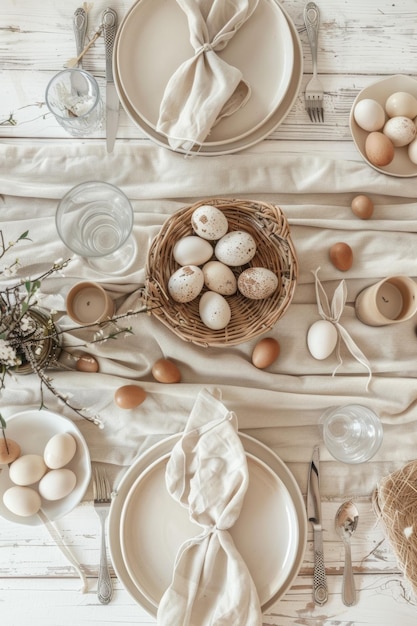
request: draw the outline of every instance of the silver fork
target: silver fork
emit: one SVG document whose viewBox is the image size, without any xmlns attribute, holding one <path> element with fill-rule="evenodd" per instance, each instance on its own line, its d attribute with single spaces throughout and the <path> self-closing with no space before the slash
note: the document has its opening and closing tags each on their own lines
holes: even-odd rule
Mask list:
<svg viewBox="0 0 417 626">
<path fill-rule="evenodd" d="M 305 92 L 305 107 L 312 122 L 324 122 L 323 101 L 323 86 L 317 75 L 317 58 L 318 38 L 320 18 L 318 6 L 313 2 L 308 2 L 304 9 L 304 20 L 309 40 L 312 58 L 313 70 L 313 75 L 306 87 Z"/>
<path fill-rule="evenodd" d="M 108 604 L 112 598 L 113 588 L 108 565 L 107 556 L 105 534 L 105 523 L 109 512 L 111 501 L 111 488 L 106 474 L 104 470 L 95 469 L 93 480 L 94 506 L 101 523 L 101 538 L 100 561 L 98 580 L 98 587 L 97 592 L 99 601 L 103 604 Z"/>
</svg>

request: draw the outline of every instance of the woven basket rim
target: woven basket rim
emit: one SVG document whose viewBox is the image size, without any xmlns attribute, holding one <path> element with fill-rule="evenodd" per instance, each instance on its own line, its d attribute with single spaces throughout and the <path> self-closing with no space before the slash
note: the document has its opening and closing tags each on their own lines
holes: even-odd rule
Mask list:
<svg viewBox="0 0 417 626">
<path fill-rule="evenodd" d="M 222 347 L 242 343 L 269 331 L 284 314 L 292 301 L 298 276 L 298 262 L 287 219 L 283 212 L 277 205 L 257 200 L 215 197 L 205 199 L 183 207 L 167 218 L 151 244 L 147 259 L 144 298 L 147 307 L 152 314 L 183 340 L 202 346 Z M 204 205 L 210 205 L 224 211 L 229 223 L 229 230 L 245 230 L 251 233 L 257 244 L 257 252 L 253 260 L 244 266 L 232 269 L 236 274 L 250 266 L 262 266 L 274 271 L 278 277 L 278 288 L 269 298 L 262 300 L 250 300 L 238 292 L 232 296 L 226 296 L 232 311 L 232 317 L 226 328 L 217 331 L 210 329 L 203 324 L 198 313 L 198 298 L 188 303 L 177 303 L 168 294 L 167 285 L 170 276 L 179 266 L 173 258 L 172 251 L 174 244 L 181 238 L 188 235 L 195 235 L 191 225 L 191 216 L 195 209 Z"/>
</svg>

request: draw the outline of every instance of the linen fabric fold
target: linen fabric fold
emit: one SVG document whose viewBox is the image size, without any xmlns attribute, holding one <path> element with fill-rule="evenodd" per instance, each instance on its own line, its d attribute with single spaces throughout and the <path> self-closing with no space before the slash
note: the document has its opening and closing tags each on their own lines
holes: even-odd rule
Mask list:
<svg viewBox="0 0 417 626">
<path fill-rule="evenodd" d="M 177 554 L 171 583 L 159 603 L 157 618 L 159 626 L 261 626 L 261 611 L 259 598 L 251 575 L 228 530 L 238 518 L 242 507 L 249 480 L 248 468 L 245 452 L 237 432 L 237 416 L 226 409 L 222 402 L 207 390 L 203 388 L 198 395 L 185 428 L 183 436 L 173 448 L 166 470 L 166 485 L 171 496 L 189 510 L 189 518 L 203 528 L 201 533 L 183 543 Z"/>
<path fill-rule="evenodd" d="M 176 0 L 186 15 L 190 33 L 190 42 L 195 52 L 194 56 L 182 63 L 169 80 L 162 99 L 156 130 L 168 137 L 169 145 L 174 149 L 182 148 L 188 151 L 195 145 L 201 145 L 214 125 L 223 117 L 231 115 L 242 107 L 250 96 L 251 91 L 240 70 L 232 66 L 219 57 L 217 52 L 223 50 L 229 41 L 252 14 L 258 4 L 258 0 L 235 0 L 229 3 L 222 0 Z"/>
</svg>

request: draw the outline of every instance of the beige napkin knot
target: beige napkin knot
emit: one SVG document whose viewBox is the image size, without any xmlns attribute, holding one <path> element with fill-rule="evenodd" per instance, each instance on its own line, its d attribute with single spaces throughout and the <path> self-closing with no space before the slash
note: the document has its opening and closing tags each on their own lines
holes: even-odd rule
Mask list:
<svg viewBox="0 0 417 626">
<path fill-rule="evenodd" d="M 169 145 L 174 149 L 182 148 L 188 152 L 195 145 L 201 145 L 209 134 L 212 127 L 224 117 L 231 115 L 243 106 L 251 95 L 250 87 L 243 78 L 241 71 L 222 60 L 217 53 L 226 47 L 229 41 L 252 14 L 258 4 L 258 0 L 235 0 L 229 3 L 222 0 L 176 0 L 187 17 L 190 35 L 190 42 L 195 51 L 194 56 L 182 63 L 167 83 L 160 107 L 156 130 L 167 137 Z"/>
<path fill-rule="evenodd" d="M 228 411 L 221 401 L 204 389 L 199 393 L 187 423 L 183 436 L 174 447 L 167 465 L 166 474 L 167 488 L 172 497 L 189 510 L 190 519 L 203 528 L 202 532 L 184 542 L 177 554 L 171 583 L 160 601 L 157 617 L 159 626 L 261 626 L 261 609 L 256 589 L 249 571 L 234 543 L 229 531 L 240 514 L 249 479 L 246 455 L 237 432 L 237 419 L 234 413 Z"/>
</svg>

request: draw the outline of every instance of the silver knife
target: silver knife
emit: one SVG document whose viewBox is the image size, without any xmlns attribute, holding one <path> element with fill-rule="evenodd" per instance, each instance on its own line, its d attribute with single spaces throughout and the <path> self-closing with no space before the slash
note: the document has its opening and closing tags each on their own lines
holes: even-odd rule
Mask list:
<svg viewBox="0 0 417 626">
<path fill-rule="evenodd" d="M 313 588 L 313 595 L 315 603 L 319 605 L 326 604 L 328 597 L 328 592 L 326 575 L 324 563 L 322 535 L 321 514 L 321 503 L 319 487 L 320 482 L 319 479 L 319 447 L 315 445 L 309 471 L 307 501 L 307 510 L 308 520 L 312 523 L 314 542 L 314 565 Z"/>
<path fill-rule="evenodd" d="M 113 149 L 117 132 L 119 120 L 119 100 L 114 81 L 112 64 L 114 43 L 117 30 L 117 14 L 112 8 L 106 8 L 102 15 L 102 20 L 105 48 L 106 76 L 106 140 L 107 152 L 111 153 Z"/>
</svg>

